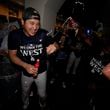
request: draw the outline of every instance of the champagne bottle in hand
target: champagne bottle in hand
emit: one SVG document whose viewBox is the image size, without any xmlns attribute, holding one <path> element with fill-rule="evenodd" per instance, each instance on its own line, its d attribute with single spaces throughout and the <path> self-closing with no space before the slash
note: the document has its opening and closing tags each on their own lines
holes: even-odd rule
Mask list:
<svg viewBox="0 0 110 110">
<path fill-rule="evenodd" d="M 40 60 L 38 59 L 37 58 L 35 65 L 34 63 L 35 68 L 37 68 L 38 69 L 40 64 Z M 37 76 L 37 72 L 34 76 L 35 78 Z"/>
</svg>

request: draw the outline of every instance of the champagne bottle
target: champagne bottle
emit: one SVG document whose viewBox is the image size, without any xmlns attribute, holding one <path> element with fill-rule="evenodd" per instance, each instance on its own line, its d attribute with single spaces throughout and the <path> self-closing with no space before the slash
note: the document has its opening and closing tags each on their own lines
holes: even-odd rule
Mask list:
<svg viewBox="0 0 110 110">
<path fill-rule="evenodd" d="M 38 60 L 37 58 L 35 65 L 34 63 L 35 68 L 39 68 L 40 62 L 39 58 Z M 38 76 L 37 75 L 38 71 L 34 76 L 34 78 Z"/>
<path fill-rule="evenodd" d="M 39 58 L 38 60 L 37 58 L 35 65 L 34 63 L 35 68 L 39 68 L 40 62 Z"/>
</svg>

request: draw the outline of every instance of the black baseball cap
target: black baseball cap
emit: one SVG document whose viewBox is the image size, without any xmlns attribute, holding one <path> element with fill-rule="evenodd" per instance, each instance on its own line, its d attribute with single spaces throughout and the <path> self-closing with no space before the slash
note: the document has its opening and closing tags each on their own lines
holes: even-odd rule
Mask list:
<svg viewBox="0 0 110 110">
<path fill-rule="evenodd" d="M 29 7 L 25 9 L 24 12 L 23 18 L 24 20 L 31 19 L 35 19 L 40 20 L 40 15 L 38 11 L 31 7 Z"/>
</svg>

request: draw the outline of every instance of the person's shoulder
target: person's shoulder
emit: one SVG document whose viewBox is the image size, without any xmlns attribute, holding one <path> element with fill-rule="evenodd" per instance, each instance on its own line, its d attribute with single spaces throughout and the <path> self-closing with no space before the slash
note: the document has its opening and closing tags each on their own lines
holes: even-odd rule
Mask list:
<svg viewBox="0 0 110 110">
<path fill-rule="evenodd" d="M 21 29 L 16 29 L 18 30 L 14 30 L 10 31 L 8 38 L 9 37 L 11 39 L 15 39 L 16 40 L 22 37 L 20 36 L 23 36 L 23 30 Z"/>
<path fill-rule="evenodd" d="M 49 32 L 45 29 L 41 28 L 39 30 L 40 33 L 45 33 L 45 34 Z"/>
<path fill-rule="evenodd" d="M 22 33 L 22 29 L 18 29 L 10 31 L 11 34 L 17 34 Z"/>
</svg>

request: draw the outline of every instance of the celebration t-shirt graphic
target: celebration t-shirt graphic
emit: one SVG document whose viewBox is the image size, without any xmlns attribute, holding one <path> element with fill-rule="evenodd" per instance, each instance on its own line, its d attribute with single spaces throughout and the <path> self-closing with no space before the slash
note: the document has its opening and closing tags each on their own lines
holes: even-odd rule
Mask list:
<svg viewBox="0 0 110 110">
<path fill-rule="evenodd" d="M 93 67 L 91 69 L 91 73 L 95 73 L 96 72 L 100 74 L 98 75 L 102 75 L 102 70 L 104 66 L 102 63 L 102 61 L 97 59 L 93 57 L 90 62 L 90 66 Z"/>
<path fill-rule="evenodd" d="M 23 57 L 27 57 L 30 61 L 35 61 L 35 59 L 36 61 L 35 56 L 40 56 L 43 52 L 43 45 L 41 44 L 27 44 L 29 45 L 20 46 L 20 53 L 21 53 Z"/>
</svg>

